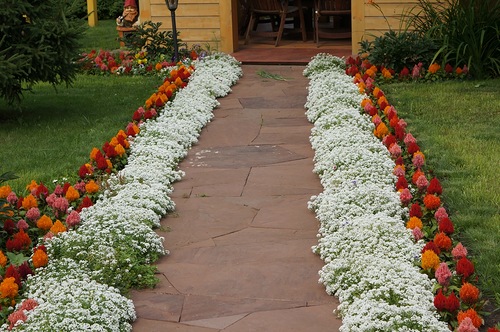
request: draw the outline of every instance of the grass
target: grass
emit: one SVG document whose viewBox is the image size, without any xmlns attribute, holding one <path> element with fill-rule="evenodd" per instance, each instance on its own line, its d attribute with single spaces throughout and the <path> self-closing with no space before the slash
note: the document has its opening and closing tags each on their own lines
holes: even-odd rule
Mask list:
<svg viewBox="0 0 500 332">
<path fill-rule="evenodd" d="M 51 186 L 53 180 L 63 178 L 76 179 L 79 167 L 89 160 L 89 153 L 93 147 L 100 147 L 121 129 L 125 129 L 126 124 L 131 120 L 133 112 L 154 92 L 161 83 L 161 79 L 148 76 L 96 76 L 78 75 L 72 87 L 58 86 L 56 91 L 51 85 L 44 83 L 37 84 L 31 93 L 26 91 L 21 110 L 10 108 L 4 101 L 0 99 L 0 173 L 11 171 L 21 178 L 7 182 L 17 193 L 24 193 L 25 186 L 33 179 Z M 108 49 L 113 45 L 118 45 L 114 21 L 99 21 L 99 25 L 86 31 L 82 39 L 84 50 L 99 49 Z"/>
<path fill-rule="evenodd" d="M 485 296 L 493 300 L 493 305 L 498 308 L 500 304 L 500 181 L 499 173 L 500 159 L 500 101 L 497 96 L 500 89 L 500 79 L 480 81 L 469 81 L 465 82 L 451 81 L 434 84 L 396 84 L 383 87 L 389 99 L 396 107 L 400 116 L 408 122 L 408 129 L 415 137 L 426 157 L 427 166 L 431 169 L 443 185 L 443 198 L 451 218 L 459 232 L 460 239 L 473 255 L 479 277 L 479 285 Z"/>
</svg>

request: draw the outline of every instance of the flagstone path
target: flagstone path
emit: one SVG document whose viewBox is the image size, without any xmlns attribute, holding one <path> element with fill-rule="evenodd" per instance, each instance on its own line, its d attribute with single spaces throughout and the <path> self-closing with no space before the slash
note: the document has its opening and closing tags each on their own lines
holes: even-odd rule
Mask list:
<svg viewBox="0 0 500 332">
<path fill-rule="evenodd" d="M 306 208 L 309 197 L 323 191 L 318 178 L 313 172 L 313 153 L 309 141 L 311 125 L 304 115 L 308 81 L 302 74 L 304 66 L 257 66 L 243 65 L 244 75 L 234 87 L 231 94 L 219 100 L 222 105 L 214 111 L 215 117 L 202 132 L 199 140 L 179 166 L 187 175 L 174 186 L 172 197 L 176 204 L 176 211 L 162 220 L 162 227 L 169 230 L 157 232 L 165 238 L 165 246 L 171 253 L 157 262 L 160 282 L 155 289 L 133 291 L 132 296 L 138 317 L 132 329 L 139 332 L 174 331 L 237 331 L 338 331 L 342 321 L 332 313 L 339 300 L 326 294 L 324 286 L 318 283 L 318 272 L 324 264 L 310 249 L 315 244 L 318 225 L 313 213 Z M 287 81 L 262 78 L 256 73 L 261 70 L 283 76 Z"/>
</svg>

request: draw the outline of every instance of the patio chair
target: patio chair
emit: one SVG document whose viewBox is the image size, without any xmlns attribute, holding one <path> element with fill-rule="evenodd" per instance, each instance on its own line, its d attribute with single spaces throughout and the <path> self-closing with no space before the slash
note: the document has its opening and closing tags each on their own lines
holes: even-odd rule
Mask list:
<svg viewBox="0 0 500 332">
<path fill-rule="evenodd" d="M 319 46 L 319 41 L 320 37 L 331 39 L 340 39 L 351 38 L 351 0 L 315 0 L 314 26 L 315 34 L 315 40 L 318 48 Z M 326 24 L 322 22 L 323 18 L 327 20 Z"/>
<path fill-rule="evenodd" d="M 287 0 L 283 1 L 279 0 L 250 0 L 250 20 L 246 31 L 244 44 L 247 45 L 250 38 L 250 34 L 273 37 L 276 37 L 275 46 L 278 46 L 281 40 L 288 18 L 295 18 L 299 16 L 300 28 L 289 29 L 293 32 L 301 31 L 302 35 L 302 40 L 306 41 L 307 37 L 304 18 L 303 9 L 297 6 L 289 6 Z M 273 27 L 272 31 L 253 32 L 261 22 L 271 22 L 272 26 L 276 22 L 277 28 Z M 262 21 L 263 18 L 267 20 Z"/>
</svg>

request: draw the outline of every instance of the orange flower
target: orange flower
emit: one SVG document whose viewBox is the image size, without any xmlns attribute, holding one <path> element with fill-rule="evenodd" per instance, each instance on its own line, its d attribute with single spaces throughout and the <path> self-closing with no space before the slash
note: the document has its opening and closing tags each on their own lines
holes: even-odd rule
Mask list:
<svg viewBox="0 0 500 332">
<path fill-rule="evenodd" d="M 425 175 L 425 173 L 419 170 L 418 170 L 413 174 L 412 179 L 412 183 L 415 184 L 416 184 L 418 179 L 421 175 Z"/>
<path fill-rule="evenodd" d="M 386 97 L 385 96 L 381 96 L 381 97 L 377 99 L 377 103 L 380 107 L 384 102 L 387 104 L 389 104 Z"/>
<path fill-rule="evenodd" d="M 371 69 L 367 69 L 365 72 L 365 74 L 366 74 L 371 77 L 373 78 L 374 77 L 376 73 L 372 70 Z"/>
<path fill-rule="evenodd" d="M 69 186 L 66 193 L 65 198 L 70 202 L 74 201 L 80 198 L 80 194 L 79 193 L 73 186 Z"/>
<path fill-rule="evenodd" d="M 440 260 L 437 254 L 432 250 L 427 250 L 425 251 L 424 251 L 421 257 L 421 267 L 425 270 L 429 269 L 436 270 L 440 264 Z"/>
<path fill-rule="evenodd" d="M 436 234 L 434 238 L 434 242 L 437 246 L 440 249 L 446 251 L 450 250 L 452 246 L 452 242 L 450 238 L 444 233 L 442 232 L 440 232 Z"/>
<path fill-rule="evenodd" d="M 477 313 L 472 307 L 464 312 L 465 311 L 459 311 L 458 315 L 457 316 L 459 326 L 461 322 L 467 317 L 469 317 L 476 328 L 478 328 L 483 324 L 483 320 Z"/>
<path fill-rule="evenodd" d="M 178 76 L 175 80 L 175 85 L 180 86 L 182 86 L 183 82 L 181 78 L 179 77 Z"/>
<path fill-rule="evenodd" d="M 0 250 L 0 266 L 5 267 L 7 263 L 7 258 L 4 254 L 2 250 Z"/>
<path fill-rule="evenodd" d="M 22 202 L 22 206 L 26 211 L 33 207 L 38 207 L 38 203 L 35 197 L 31 194 L 30 194 L 24 198 Z"/>
<path fill-rule="evenodd" d="M 373 104 L 371 100 L 371 99 L 366 98 L 364 99 L 363 99 L 361 103 L 361 107 L 363 108 L 368 104 L 374 105 Z"/>
<path fill-rule="evenodd" d="M 66 228 L 60 220 L 56 220 L 56 221 L 50 229 L 50 233 L 51 232 L 55 235 L 56 235 L 60 233 L 64 232 L 67 230 Z"/>
<path fill-rule="evenodd" d="M 414 216 L 410 218 L 406 225 L 406 228 L 413 229 L 416 227 L 417 227 L 422 230 L 423 226 L 421 219 L 417 217 Z"/>
<path fill-rule="evenodd" d="M 155 68 L 158 72 L 159 71 L 163 68 L 161 63 L 157 63 L 155 66 Z"/>
<path fill-rule="evenodd" d="M 432 194 L 428 194 L 424 197 L 423 201 L 425 206 L 427 210 L 434 210 L 440 207 L 441 203 L 440 198 L 436 195 Z"/>
<path fill-rule="evenodd" d="M 111 139 L 109 143 L 109 145 L 114 147 L 119 144 L 119 142 L 117 138 L 118 137 L 115 137 L 111 138 Z"/>
<path fill-rule="evenodd" d="M 380 88 L 376 86 L 373 90 L 373 96 L 378 97 L 379 91 L 380 93 Z"/>
<path fill-rule="evenodd" d="M 470 304 L 474 303 L 478 300 L 480 292 L 478 288 L 471 284 L 467 282 L 465 282 L 462 286 L 459 292 L 460 298 L 463 302 Z"/>
<path fill-rule="evenodd" d="M 455 71 L 455 72 L 457 75 L 461 75 L 463 71 L 460 67 L 457 67 Z"/>
<path fill-rule="evenodd" d="M 53 225 L 51 218 L 46 215 L 42 215 L 38 220 L 36 224 L 38 228 L 42 229 L 43 230 L 48 231 Z"/>
<path fill-rule="evenodd" d="M 124 155 L 126 151 L 125 151 L 124 147 L 120 144 L 118 144 L 118 145 L 114 147 L 115 151 L 120 157 Z"/>
<path fill-rule="evenodd" d="M 0 186 L 0 199 L 5 199 L 10 194 L 12 190 L 10 186 L 8 185 L 3 185 L 5 186 Z"/>
<path fill-rule="evenodd" d="M 363 94 L 365 91 L 366 86 L 364 82 L 359 82 L 358 85 L 358 90 L 360 94 Z"/>
<path fill-rule="evenodd" d="M 378 138 L 382 138 L 388 135 L 389 133 L 389 131 L 386 125 L 382 122 L 376 127 L 376 128 L 374 131 L 374 135 L 378 137 Z"/>
<path fill-rule="evenodd" d="M 107 163 L 109 169 L 113 168 L 111 167 L 113 166 L 111 161 L 109 160 L 111 159 L 106 159 L 106 163 Z"/>
<path fill-rule="evenodd" d="M 37 249 L 34 253 L 32 257 L 33 265 L 36 268 L 42 267 L 47 265 L 48 263 L 48 255 L 41 249 Z"/>
<path fill-rule="evenodd" d="M 92 194 L 98 192 L 99 188 L 99 186 L 94 180 L 90 180 L 85 186 L 86 192 L 90 194 Z"/>
<path fill-rule="evenodd" d="M 19 288 L 16 282 L 14 277 L 9 277 L 4 279 L 0 285 L 0 298 L 8 298 L 13 299 L 17 296 Z"/>
<path fill-rule="evenodd" d="M 441 68 L 439 64 L 435 63 L 434 63 L 430 65 L 428 71 L 430 72 L 428 73 L 434 74 Z"/>
<path fill-rule="evenodd" d="M 35 180 L 32 180 L 26 187 L 27 190 L 31 192 L 34 189 L 38 187 L 38 185 Z"/>
<path fill-rule="evenodd" d="M 382 71 L 382 76 L 386 79 L 392 79 L 393 77 L 391 73 L 388 69 L 384 68 Z"/>
<path fill-rule="evenodd" d="M 97 148 L 95 147 L 91 150 L 90 155 L 90 159 L 92 160 L 96 160 L 96 155 L 101 151 Z"/>
</svg>

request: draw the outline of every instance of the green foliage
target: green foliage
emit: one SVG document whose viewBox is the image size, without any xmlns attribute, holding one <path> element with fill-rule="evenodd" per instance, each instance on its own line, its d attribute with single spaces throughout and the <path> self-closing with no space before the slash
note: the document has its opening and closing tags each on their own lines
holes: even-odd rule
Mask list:
<svg viewBox="0 0 500 332">
<path fill-rule="evenodd" d="M 93 50 L 99 51 L 100 49 L 105 50 L 114 50 L 119 49 L 120 45 L 118 41 L 118 33 L 116 29 L 116 24 L 115 20 L 99 20 L 97 25 L 93 27 L 89 27 L 83 34 L 81 40 L 82 45 L 81 47 L 81 51 L 89 53 Z"/>
<path fill-rule="evenodd" d="M 496 77 L 500 76 L 500 2 L 493 0 L 446 0 L 438 3 L 428 0 L 419 0 L 418 10 L 412 15 L 407 18 L 409 23 L 413 24 L 421 36 L 431 37 L 439 47 L 434 58 L 442 64 L 449 63 L 454 66 L 460 66 L 467 65 L 472 76 L 476 78 Z"/>
<path fill-rule="evenodd" d="M 146 21 L 138 26 L 134 32 L 129 35 L 124 41 L 129 48 L 136 52 L 146 52 L 146 57 L 149 61 L 162 59 L 170 61 L 174 58 L 174 50 L 173 31 L 160 31 L 161 22 Z M 189 54 L 186 44 L 181 41 L 177 35 L 178 53 L 180 58 Z M 176 34 L 179 35 L 179 30 Z"/>
<path fill-rule="evenodd" d="M 0 13 L 0 37 L 0 96 L 10 103 L 20 103 L 25 85 L 29 88 L 38 82 L 48 82 L 54 85 L 64 83 L 71 84 L 75 77 L 76 69 L 72 61 L 77 57 L 79 47 L 78 40 L 85 26 L 74 15 L 77 5 L 73 0 L 5 0 Z"/>
<path fill-rule="evenodd" d="M 393 69 L 398 73 L 405 67 L 410 69 L 416 64 L 422 62 L 426 67 L 431 63 L 433 56 L 437 50 L 437 48 L 431 39 L 412 31 L 403 31 L 399 32 L 390 30 L 381 36 L 376 37 L 373 41 L 364 41 L 360 42 L 360 53 L 368 53 L 368 60 L 375 65 Z"/>
<path fill-rule="evenodd" d="M 99 20 L 108 20 L 112 19 L 115 20 L 123 12 L 124 4 L 124 0 L 97 0 L 97 15 Z M 87 18 L 87 0 L 78 0 L 78 17 L 83 18 Z"/>
</svg>

